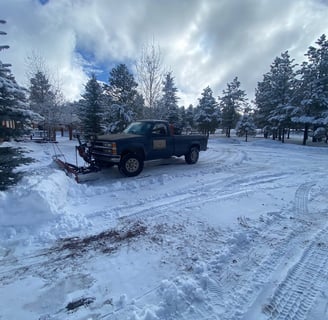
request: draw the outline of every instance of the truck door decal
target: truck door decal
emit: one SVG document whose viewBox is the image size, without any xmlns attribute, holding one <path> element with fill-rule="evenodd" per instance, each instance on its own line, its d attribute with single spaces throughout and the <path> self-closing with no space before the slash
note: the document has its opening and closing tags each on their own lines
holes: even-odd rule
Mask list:
<svg viewBox="0 0 328 320">
<path fill-rule="evenodd" d="M 157 140 L 153 140 L 153 149 L 156 150 L 166 149 L 166 139 L 155 139 Z"/>
</svg>

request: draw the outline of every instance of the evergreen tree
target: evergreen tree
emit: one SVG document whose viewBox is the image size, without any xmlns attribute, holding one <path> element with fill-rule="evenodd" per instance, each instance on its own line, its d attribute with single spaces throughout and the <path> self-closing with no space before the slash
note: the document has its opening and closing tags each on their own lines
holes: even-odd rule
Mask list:
<svg viewBox="0 0 328 320">
<path fill-rule="evenodd" d="M 42 129 L 48 131 L 48 136 L 51 140 L 55 140 L 55 128 L 59 121 L 59 109 L 56 103 L 55 94 L 53 93 L 51 85 L 46 75 L 42 72 L 38 71 L 33 78 L 30 79 L 30 85 L 29 89 L 30 97 L 29 95 L 30 106 L 31 110 L 39 114 L 43 117 L 44 121 L 42 121 Z"/>
<path fill-rule="evenodd" d="M 182 128 L 180 129 L 186 128 L 187 124 L 186 117 L 186 110 L 184 106 L 182 106 L 178 108 L 179 127 Z"/>
<path fill-rule="evenodd" d="M 41 115 L 45 119 L 37 124 L 39 127 L 48 132 L 48 138 L 55 140 L 56 138 L 56 129 L 61 124 L 63 119 L 65 119 L 63 111 L 67 110 L 63 108 L 64 102 L 63 95 L 59 85 L 59 80 L 55 81 L 53 76 L 47 67 L 44 59 L 34 53 L 32 57 L 27 57 L 27 74 L 29 78 L 29 101 L 31 110 Z"/>
<path fill-rule="evenodd" d="M 179 98 L 177 96 L 177 89 L 174 84 L 174 79 L 172 76 L 171 72 L 167 73 L 163 82 L 163 86 L 162 91 L 163 93 L 158 105 L 160 109 L 159 112 L 161 119 L 165 119 L 176 127 L 180 126 L 179 110 L 177 102 Z"/>
<path fill-rule="evenodd" d="M 246 111 L 242 117 L 241 115 L 241 117 L 237 124 L 236 128 L 236 132 L 237 136 L 241 137 L 245 136 L 245 140 L 247 143 L 248 136 L 255 136 L 256 134 L 256 126 L 253 119 L 252 115 L 251 115 L 247 112 Z"/>
<path fill-rule="evenodd" d="M 8 140 L 19 137 L 30 129 L 30 118 L 34 115 L 28 108 L 26 101 L 26 89 L 18 85 L 10 70 L 10 64 L 5 64 L 0 59 L 0 145 L 4 140 Z M 14 171 L 15 168 L 21 164 L 25 164 L 31 161 L 32 159 L 23 157 L 23 152 L 18 148 L 3 147 L 0 150 L 0 190 L 2 191 L 7 189 L 10 185 L 14 185 L 22 176 L 21 172 Z M 0 45 L 0 52 L 10 47 L 7 45 Z M 0 19 L 0 24 L 4 24 L 7 22 Z M 0 35 L 6 35 L 6 33 L 0 30 Z"/>
<path fill-rule="evenodd" d="M 143 106 L 144 102 L 142 96 L 137 91 L 137 84 L 134 79 L 134 77 L 129 71 L 125 64 L 120 64 L 111 70 L 109 80 L 109 85 L 107 88 L 107 99 L 109 107 L 109 115 L 108 119 L 109 127 L 109 131 L 114 132 L 121 132 L 127 125 L 127 124 L 143 115 Z"/>
<path fill-rule="evenodd" d="M 43 117 L 43 121 L 39 122 L 39 126 L 41 125 L 42 129 L 47 131 L 49 138 L 54 141 L 56 140 L 56 129 L 60 123 L 60 121 L 62 114 L 62 108 L 60 92 L 55 90 L 53 86 L 50 83 L 48 76 L 42 71 L 38 71 L 30 80 L 29 95 L 30 109 L 39 114 Z"/>
<path fill-rule="evenodd" d="M 264 137 L 267 138 L 271 134 L 273 129 L 269 120 L 269 117 L 272 110 L 274 110 L 274 106 L 271 99 L 271 87 L 270 76 L 267 72 L 263 77 L 262 81 L 258 82 L 257 87 L 255 90 L 255 104 L 256 108 L 254 118 L 256 123 L 258 127 L 264 129 Z"/>
<path fill-rule="evenodd" d="M 295 94 L 295 100 L 298 106 L 294 111 L 294 115 L 292 119 L 295 123 L 303 125 L 304 129 L 303 144 L 305 145 L 308 138 L 308 130 L 312 127 L 314 130 L 321 125 L 327 125 L 328 103 L 328 41 L 324 34 L 316 41 L 317 47 L 310 46 L 305 56 L 309 60 L 302 63 L 300 73 L 301 78 Z"/>
<path fill-rule="evenodd" d="M 30 119 L 31 113 L 27 109 L 26 98 L 25 93 L 25 89 L 19 86 L 12 75 L 8 75 L 5 73 L 0 71 L 0 140 L 3 140 L 11 138 L 18 137 L 27 132 L 30 126 Z M 0 68 L 2 68 L 2 63 L 0 60 Z"/>
<path fill-rule="evenodd" d="M 199 103 L 196 109 L 195 114 L 195 121 L 197 124 L 199 130 L 205 134 L 209 135 L 210 133 L 214 133 L 218 127 L 221 119 L 220 115 L 220 111 L 218 107 L 218 104 L 213 96 L 213 92 L 209 86 L 202 91 L 202 96 L 199 100 Z"/>
<path fill-rule="evenodd" d="M 103 90 L 101 86 L 98 82 L 94 74 L 93 74 L 85 86 L 85 92 L 82 96 L 79 113 L 79 117 L 81 121 L 82 128 L 85 138 L 90 138 L 90 136 L 96 135 L 102 133 L 103 129 L 102 127 L 103 111 Z"/>
<path fill-rule="evenodd" d="M 109 76 L 109 87 L 112 98 L 112 100 L 120 104 L 124 104 L 133 107 L 133 105 L 137 91 L 136 89 L 138 85 L 135 81 L 133 75 L 129 71 L 125 64 L 120 64 L 111 70 Z"/>
<path fill-rule="evenodd" d="M 285 130 L 286 128 L 290 128 L 291 124 L 291 115 L 294 109 L 292 102 L 296 81 L 294 69 L 295 65 L 293 64 L 294 60 L 290 58 L 287 50 L 286 52 L 282 53 L 280 57 L 276 57 L 267 76 L 269 83 L 269 90 L 267 94 L 268 103 L 271 107 L 267 119 L 271 127 L 275 129 L 273 139 L 277 135 L 282 142 L 284 142 Z"/>
<path fill-rule="evenodd" d="M 223 91 L 223 96 L 219 98 L 222 115 L 222 127 L 225 129 L 227 137 L 230 137 L 230 130 L 235 127 L 237 122 L 239 118 L 239 112 L 245 104 L 247 100 L 245 91 L 240 89 L 240 83 L 237 77 L 235 77 L 232 82 L 227 84 L 227 89 Z"/>
<path fill-rule="evenodd" d="M 135 120 L 145 119 L 145 104 L 144 97 L 138 92 L 135 97 L 134 102 L 135 105 L 134 110 L 134 116 Z"/>
<path fill-rule="evenodd" d="M 195 127 L 194 120 L 194 108 L 192 104 L 190 104 L 185 113 L 185 116 L 186 126 L 190 127 L 190 129 Z"/>
<path fill-rule="evenodd" d="M 0 61 L 0 141 L 6 139 L 19 136 L 26 132 L 29 127 L 30 118 L 33 114 L 29 112 L 26 100 L 26 90 L 17 84 L 14 77 L 9 70 L 10 64 L 5 64 Z M 10 48 L 6 45 L 0 45 L 0 51 Z M 0 19 L 0 23 L 4 24 L 6 21 Z M 1 31 L 0 34 L 5 36 L 5 32 Z"/>
</svg>

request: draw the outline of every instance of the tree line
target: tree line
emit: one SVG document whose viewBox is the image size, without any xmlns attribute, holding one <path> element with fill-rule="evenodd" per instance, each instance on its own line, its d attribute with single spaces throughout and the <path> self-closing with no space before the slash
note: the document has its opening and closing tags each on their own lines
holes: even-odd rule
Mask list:
<svg viewBox="0 0 328 320">
<path fill-rule="evenodd" d="M 309 130 L 313 131 L 313 141 L 324 138 L 327 141 L 328 107 L 328 43 L 325 33 L 315 42 L 316 46 L 310 46 L 305 54 L 306 60 L 299 65 L 295 64 L 287 51 L 283 52 L 280 57 L 276 57 L 270 67 L 270 70 L 263 76 L 263 80 L 258 83 L 255 94 L 255 115 L 258 127 L 264 128 L 266 134 L 270 135 L 284 142 L 285 136 L 288 135 L 291 129 L 302 129 L 304 133 L 303 138 L 303 144 L 305 145 L 309 135 Z"/>
<path fill-rule="evenodd" d="M 187 107 L 179 105 L 178 91 L 172 71 L 165 72 L 162 63 L 160 49 L 153 44 L 143 48 L 142 52 L 135 65 L 135 76 L 124 63 L 117 64 L 109 73 L 107 82 L 103 83 L 97 80 L 96 75 L 92 74 L 86 83 L 80 100 L 72 102 L 65 102 L 59 86 L 54 84 L 44 62 L 39 58 L 32 60 L 29 76 L 29 88 L 23 88 L 17 84 L 9 66 L 0 61 L 0 140 L 19 136 L 37 123 L 55 139 L 55 130 L 62 125 L 67 126 L 72 134 L 73 129 L 79 130 L 86 138 L 96 134 L 121 132 L 131 121 L 147 118 L 165 119 L 181 130 L 197 130 L 209 135 L 220 128 L 230 138 L 232 128 L 236 130 L 237 135 L 242 136 L 255 135 L 255 128 L 262 129 L 265 136 L 284 141 L 291 130 L 300 130 L 304 132 L 302 144 L 306 144 L 311 129 L 314 139 L 327 139 L 328 109 L 328 42 L 324 33 L 305 54 L 306 60 L 299 65 L 292 59 L 287 51 L 276 57 L 255 89 L 255 100 L 250 102 L 236 75 L 219 96 L 215 97 L 212 90 L 208 85 L 201 93 L 196 106 L 191 105 Z M 9 49 L 4 44 L 0 50 Z M 0 35 L 5 35 L 4 31 Z"/>
</svg>

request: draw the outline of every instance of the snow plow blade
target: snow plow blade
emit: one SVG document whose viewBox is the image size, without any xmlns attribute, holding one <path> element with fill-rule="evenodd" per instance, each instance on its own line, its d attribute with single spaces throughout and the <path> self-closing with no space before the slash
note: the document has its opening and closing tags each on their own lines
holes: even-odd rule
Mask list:
<svg viewBox="0 0 328 320">
<path fill-rule="evenodd" d="M 96 166 L 80 167 L 70 163 L 62 161 L 62 160 L 56 157 L 52 158 L 56 163 L 60 169 L 64 170 L 67 176 L 72 177 L 79 183 L 88 180 L 92 180 L 90 176 L 91 173 L 93 173 L 97 172 L 101 170 L 100 168 Z"/>
</svg>

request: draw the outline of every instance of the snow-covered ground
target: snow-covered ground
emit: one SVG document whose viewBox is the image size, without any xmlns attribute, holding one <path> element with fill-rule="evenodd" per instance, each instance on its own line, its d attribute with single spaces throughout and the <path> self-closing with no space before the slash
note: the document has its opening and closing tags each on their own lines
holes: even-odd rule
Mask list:
<svg viewBox="0 0 328 320">
<path fill-rule="evenodd" d="M 32 143 L 10 143 L 30 149 L 29 155 L 38 161 L 22 168 L 28 172 L 20 183 L 8 191 L 0 193 L 0 320 L 127 319 L 138 320 L 173 319 L 232 319 L 256 320 L 275 319 L 328 319 L 328 148 L 304 146 L 257 138 L 247 143 L 234 138 L 210 137 L 208 150 L 200 154 L 199 162 L 195 165 L 187 165 L 181 157 L 147 163 L 143 172 L 136 178 L 123 178 L 114 167 L 94 175 L 93 180 L 78 184 L 52 164 L 52 155 L 62 152 L 70 162 L 75 162 L 75 143 L 60 137 L 58 145 Z"/>
</svg>

